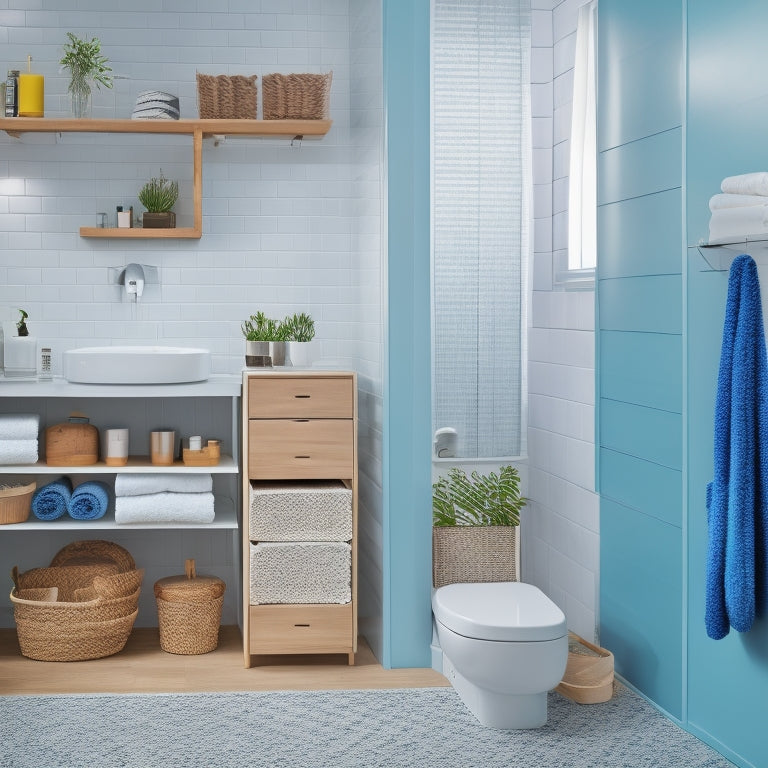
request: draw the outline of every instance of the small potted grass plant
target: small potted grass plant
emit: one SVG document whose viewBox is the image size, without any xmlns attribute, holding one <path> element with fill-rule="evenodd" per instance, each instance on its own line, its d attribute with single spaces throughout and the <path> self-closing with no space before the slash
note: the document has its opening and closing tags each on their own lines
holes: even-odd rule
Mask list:
<svg viewBox="0 0 768 768">
<path fill-rule="evenodd" d="M 284 341 L 284 331 L 281 321 L 270 318 L 263 312 L 259 311 L 241 324 L 241 329 L 246 341 L 246 367 L 256 367 L 271 366 L 273 361 L 270 351 L 270 343 Z"/>
<path fill-rule="evenodd" d="M 91 95 L 93 87 L 99 88 L 103 85 L 108 88 L 112 88 L 112 70 L 108 63 L 108 59 L 102 54 L 99 38 L 83 39 L 68 31 L 67 36 L 70 41 L 63 46 L 63 55 L 59 63 L 63 69 L 68 69 L 70 73 L 70 80 L 68 86 L 68 92 L 71 97 L 71 103 L 72 113 L 75 118 L 86 118 L 90 116 L 91 108 Z"/>
<path fill-rule="evenodd" d="M 288 344 L 289 360 L 292 365 L 298 367 L 308 367 L 311 363 L 310 347 L 315 334 L 314 320 L 307 313 L 296 313 L 285 318 L 283 325 L 286 330 L 285 334 Z"/>
<path fill-rule="evenodd" d="M 470 582 L 516 581 L 520 579 L 519 556 L 519 531 L 520 511 L 527 501 L 520 495 L 520 475 L 513 466 L 501 466 L 499 471 L 481 474 L 474 470 L 469 476 L 462 468 L 453 467 L 433 484 L 433 584 L 435 588 L 451 583 Z"/>
<path fill-rule="evenodd" d="M 178 182 L 169 180 L 164 177 L 161 168 L 159 177 L 152 177 L 142 188 L 138 194 L 139 201 L 147 209 L 142 218 L 143 228 L 173 228 L 177 225 L 175 213 L 171 210 L 178 198 L 179 191 Z"/>
</svg>

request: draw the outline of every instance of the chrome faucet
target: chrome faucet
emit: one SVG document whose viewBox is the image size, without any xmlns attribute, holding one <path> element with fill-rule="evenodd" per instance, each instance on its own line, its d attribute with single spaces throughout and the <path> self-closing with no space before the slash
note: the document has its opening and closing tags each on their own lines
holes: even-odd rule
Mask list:
<svg viewBox="0 0 768 768">
<path fill-rule="evenodd" d="M 124 285 L 129 298 L 134 294 L 136 303 L 143 293 L 145 282 L 145 273 L 142 265 L 135 263 L 131 263 L 126 266 L 124 273 Z"/>
</svg>

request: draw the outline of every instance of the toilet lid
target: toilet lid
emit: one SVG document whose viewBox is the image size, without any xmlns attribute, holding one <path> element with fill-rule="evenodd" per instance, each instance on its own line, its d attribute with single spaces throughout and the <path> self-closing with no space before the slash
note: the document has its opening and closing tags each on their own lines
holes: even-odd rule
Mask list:
<svg viewBox="0 0 768 768">
<path fill-rule="evenodd" d="M 517 582 L 496 582 L 492 583 L 464 583 L 447 585 L 439 588 L 433 593 L 432 602 L 435 618 L 443 625 L 458 634 L 471 638 L 502 641 L 541 641 L 557 639 L 567 634 L 565 614 L 543 592 L 533 585 Z"/>
</svg>

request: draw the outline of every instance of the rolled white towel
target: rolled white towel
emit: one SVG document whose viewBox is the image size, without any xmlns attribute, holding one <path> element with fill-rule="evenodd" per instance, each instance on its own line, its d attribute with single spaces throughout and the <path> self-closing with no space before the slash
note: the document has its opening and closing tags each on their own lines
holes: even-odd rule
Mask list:
<svg viewBox="0 0 768 768">
<path fill-rule="evenodd" d="M 749 195 L 759 195 L 768 196 L 768 172 L 755 172 L 727 177 L 721 183 L 721 192 L 726 193 Z"/>
<path fill-rule="evenodd" d="M 35 464 L 38 460 L 38 439 L 0 440 L 0 465 L 14 465 Z"/>
<path fill-rule="evenodd" d="M 0 440 L 30 440 L 38 438 L 39 428 L 39 414 L 0 414 Z"/>
<path fill-rule="evenodd" d="M 193 523 L 203 524 L 212 522 L 215 516 L 214 507 L 214 497 L 212 493 L 180 493 L 165 492 L 152 494 L 116 497 L 115 502 L 115 524 L 158 523 Z"/>
<path fill-rule="evenodd" d="M 709 207 L 711 211 L 727 208 L 734 208 L 745 207 L 768 204 L 768 197 L 760 195 L 737 194 L 725 193 L 720 193 L 713 196 L 709 202 Z"/>
<path fill-rule="evenodd" d="M 121 473 L 116 475 L 115 484 L 115 497 L 127 497 L 168 492 L 175 493 L 207 493 L 212 491 L 212 475 L 208 473 L 159 473 L 155 474 L 147 473 Z"/>
<path fill-rule="evenodd" d="M 739 241 L 745 240 L 748 235 L 759 235 L 768 233 L 768 201 L 765 205 L 736 208 L 719 209 L 712 212 L 709 225 L 709 243 L 713 244 L 718 242 Z"/>
</svg>

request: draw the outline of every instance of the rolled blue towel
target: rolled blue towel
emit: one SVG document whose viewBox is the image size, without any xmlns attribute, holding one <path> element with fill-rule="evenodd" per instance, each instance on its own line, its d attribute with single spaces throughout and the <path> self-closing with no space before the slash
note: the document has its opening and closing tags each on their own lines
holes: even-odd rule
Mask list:
<svg viewBox="0 0 768 768">
<path fill-rule="evenodd" d="M 104 516 L 107 510 L 109 495 L 108 487 L 105 483 L 98 481 L 89 481 L 81 484 L 73 491 L 68 506 L 68 512 L 73 519 L 82 520 L 95 520 Z"/>
<path fill-rule="evenodd" d="M 63 516 L 67 511 L 72 492 L 71 480 L 67 477 L 62 477 L 54 481 L 38 488 L 33 495 L 31 503 L 32 512 L 38 519 L 46 521 L 54 520 Z"/>
</svg>

